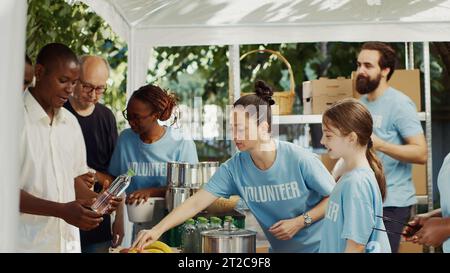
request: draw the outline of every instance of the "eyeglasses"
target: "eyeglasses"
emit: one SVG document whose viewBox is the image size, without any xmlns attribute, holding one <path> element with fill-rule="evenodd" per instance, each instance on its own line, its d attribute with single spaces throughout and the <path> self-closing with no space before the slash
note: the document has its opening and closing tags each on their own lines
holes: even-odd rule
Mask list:
<svg viewBox="0 0 450 273">
<path fill-rule="evenodd" d="M 149 114 L 142 117 L 136 116 L 128 116 L 127 109 L 124 109 L 122 112 L 123 115 L 126 120 L 130 122 L 131 121 L 136 121 L 140 122 L 146 118 L 147 118 L 154 114 L 153 113 L 149 113 Z"/>
<path fill-rule="evenodd" d="M 84 92 L 86 93 L 90 93 L 95 90 L 95 92 L 97 95 L 101 95 L 102 94 L 106 91 L 107 87 L 105 86 L 98 86 L 96 87 L 88 83 L 84 82 L 80 80 L 80 82 L 82 86 Z"/>
</svg>

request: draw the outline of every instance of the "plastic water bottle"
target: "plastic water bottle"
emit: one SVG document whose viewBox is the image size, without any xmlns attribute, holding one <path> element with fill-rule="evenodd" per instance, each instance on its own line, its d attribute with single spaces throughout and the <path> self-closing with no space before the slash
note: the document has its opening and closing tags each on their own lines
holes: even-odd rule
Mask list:
<svg viewBox="0 0 450 273">
<path fill-rule="evenodd" d="M 232 216 L 225 216 L 224 219 L 224 226 L 223 224 L 224 229 L 234 229 L 237 227 L 234 224 L 234 220 Z"/>
<path fill-rule="evenodd" d="M 102 194 L 97 197 L 97 199 L 91 207 L 92 210 L 100 214 L 104 214 L 108 211 L 109 205 L 110 200 L 114 197 L 120 196 L 126 189 L 129 186 L 131 179 L 135 174 L 133 170 L 129 169 L 126 174 L 121 175 L 116 178 L 112 183 L 109 188 L 102 193 Z"/>
<path fill-rule="evenodd" d="M 220 218 L 213 216 L 214 217 L 210 217 L 210 223 L 209 228 L 210 230 L 214 230 L 221 229 L 222 227 L 222 220 Z"/>
<path fill-rule="evenodd" d="M 196 236 L 196 253 L 202 253 L 202 237 L 201 232 L 204 231 L 209 230 L 210 226 L 209 227 L 208 220 L 204 217 L 198 217 L 197 220 L 197 224 L 196 229 L 197 227 Z"/>
<path fill-rule="evenodd" d="M 182 253 L 194 253 L 195 251 L 195 242 L 196 228 L 194 219 L 191 218 L 186 221 L 182 228 L 181 241 L 181 249 Z"/>
</svg>

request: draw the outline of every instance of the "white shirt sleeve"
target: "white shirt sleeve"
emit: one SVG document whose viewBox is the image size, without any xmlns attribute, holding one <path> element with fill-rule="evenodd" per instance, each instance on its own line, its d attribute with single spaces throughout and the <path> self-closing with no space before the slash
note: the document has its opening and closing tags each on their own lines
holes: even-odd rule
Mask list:
<svg viewBox="0 0 450 273">
<path fill-rule="evenodd" d="M 75 163 L 74 169 L 74 173 L 75 177 L 82 175 L 88 172 L 86 148 L 83 135 L 82 134 L 81 128 L 78 123 L 77 121 L 75 125 L 74 123 L 74 139 L 75 143 L 74 148 L 75 146 L 74 157 L 74 165 Z"/>
</svg>

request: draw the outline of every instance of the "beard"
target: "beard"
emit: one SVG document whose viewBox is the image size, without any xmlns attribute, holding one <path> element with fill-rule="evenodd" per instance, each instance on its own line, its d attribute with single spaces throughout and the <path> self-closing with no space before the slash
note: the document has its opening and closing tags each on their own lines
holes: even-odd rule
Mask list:
<svg viewBox="0 0 450 273">
<path fill-rule="evenodd" d="M 362 75 L 358 75 L 356 79 L 356 89 L 358 93 L 362 95 L 370 93 L 374 91 L 379 85 L 381 78 L 381 72 L 376 78 L 372 80 L 368 77 Z"/>
</svg>

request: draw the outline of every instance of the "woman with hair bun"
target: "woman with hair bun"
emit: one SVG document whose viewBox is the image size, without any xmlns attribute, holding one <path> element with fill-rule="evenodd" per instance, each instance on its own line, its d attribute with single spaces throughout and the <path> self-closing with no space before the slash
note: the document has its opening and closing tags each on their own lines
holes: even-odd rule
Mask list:
<svg viewBox="0 0 450 273">
<path fill-rule="evenodd" d="M 290 143 L 274 139 L 271 135 L 271 107 L 274 103 L 272 89 L 262 81 L 257 81 L 255 85 L 255 94 L 243 96 L 234 103 L 231 121 L 234 142 L 239 150 L 234 156 L 224 163 L 205 186 L 205 187 L 175 209 L 158 224 L 150 230 L 144 230 L 139 233 L 133 247 L 142 248 L 158 239 L 164 232 L 188 219 L 207 207 L 220 197 L 227 198 L 232 195 L 239 195 L 245 202 L 259 223 L 270 243 L 272 252 L 319 252 L 321 221 L 324 215 L 328 197 L 336 183 L 322 163 L 316 156 L 300 147 Z"/>
<path fill-rule="evenodd" d="M 160 125 L 158 121 L 165 121 L 169 119 L 176 104 L 176 97 L 157 86 L 149 84 L 141 87 L 133 93 L 123 114 L 131 128 L 123 130 L 119 137 L 109 165 L 109 173 L 115 176 L 126 173 L 129 168 L 133 168 L 135 175 L 126 191 L 126 204 L 138 204 L 150 197 L 164 197 L 166 190 L 166 164 L 170 161 L 182 161 L 194 164 L 198 162 L 197 152 L 193 140 L 185 137 L 180 130 Z M 149 228 L 151 223 L 144 223 L 134 227 L 136 232 L 142 228 Z"/>
</svg>

